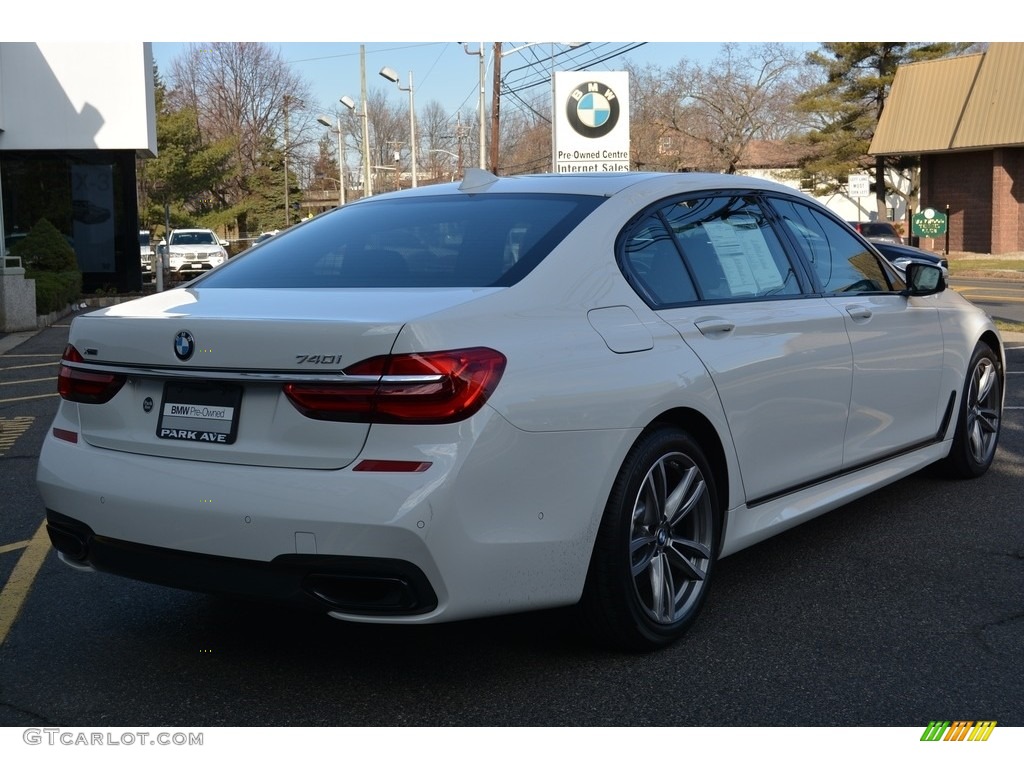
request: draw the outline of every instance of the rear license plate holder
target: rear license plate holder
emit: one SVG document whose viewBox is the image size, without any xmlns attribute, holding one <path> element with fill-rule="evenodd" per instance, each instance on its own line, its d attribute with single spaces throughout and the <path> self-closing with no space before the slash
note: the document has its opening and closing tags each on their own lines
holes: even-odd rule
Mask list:
<svg viewBox="0 0 1024 768">
<path fill-rule="evenodd" d="M 233 444 L 237 436 L 242 390 L 241 385 L 228 383 L 186 383 L 173 381 L 165 383 L 156 432 L 157 438 L 219 444 Z"/>
</svg>

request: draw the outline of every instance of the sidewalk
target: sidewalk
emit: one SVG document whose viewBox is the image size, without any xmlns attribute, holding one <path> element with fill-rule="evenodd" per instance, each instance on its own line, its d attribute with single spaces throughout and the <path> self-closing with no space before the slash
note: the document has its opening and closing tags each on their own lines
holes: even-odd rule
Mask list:
<svg viewBox="0 0 1024 768">
<path fill-rule="evenodd" d="M 36 335 L 40 331 L 27 331 L 10 333 L 6 334 L 0 333 L 0 354 L 4 354 L 24 342 Z"/>
</svg>

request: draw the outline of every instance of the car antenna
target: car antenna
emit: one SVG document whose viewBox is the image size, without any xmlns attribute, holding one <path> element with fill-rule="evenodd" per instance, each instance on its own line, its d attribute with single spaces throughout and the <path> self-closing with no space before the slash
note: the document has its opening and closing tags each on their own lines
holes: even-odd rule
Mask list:
<svg viewBox="0 0 1024 768">
<path fill-rule="evenodd" d="M 477 168 L 465 168 L 463 179 L 459 186 L 459 191 L 472 191 L 482 189 L 488 186 L 498 180 L 497 176 L 486 170 Z"/>
</svg>

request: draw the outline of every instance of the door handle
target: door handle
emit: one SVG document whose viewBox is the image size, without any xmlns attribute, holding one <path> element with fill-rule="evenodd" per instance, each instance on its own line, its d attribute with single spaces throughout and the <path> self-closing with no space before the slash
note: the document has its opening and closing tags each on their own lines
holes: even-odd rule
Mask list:
<svg viewBox="0 0 1024 768">
<path fill-rule="evenodd" d="M 848 315 L 855 321 L 864 321 L 869 320 L 872 316 L 872 312 L 869 307 L 862 305 L 847 305 L 845 309 Z"/>
<path fill-rule="evenodd" d="M 735 323 L 722 319 L 709 319 L 695 321 L 695 325 L 702 334 L 707 337 L 718 337 L 727 335 L 735 329 Z"/>
</svg>

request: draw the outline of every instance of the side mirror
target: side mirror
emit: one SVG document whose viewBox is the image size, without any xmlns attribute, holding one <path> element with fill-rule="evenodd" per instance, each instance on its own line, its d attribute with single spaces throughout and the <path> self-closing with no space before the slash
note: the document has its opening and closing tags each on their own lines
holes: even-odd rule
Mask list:
<svg viewBox="0 0 1024 768">
<path fill-rule="evenodd" d="M 229 246 L 229 241 L 223 239 L 219 239 L 219 243 L 222 247 L 226 247 L 225 248 Z"/>
<path fill-rule="evenodd" d="M 942 292 L 946 287 L 941 268 L 935 265 L 912 261 L 908 263 L 905 270 L 907 290 L 905 295 L 916 296 L 926 296 Z"/>
</svg>

